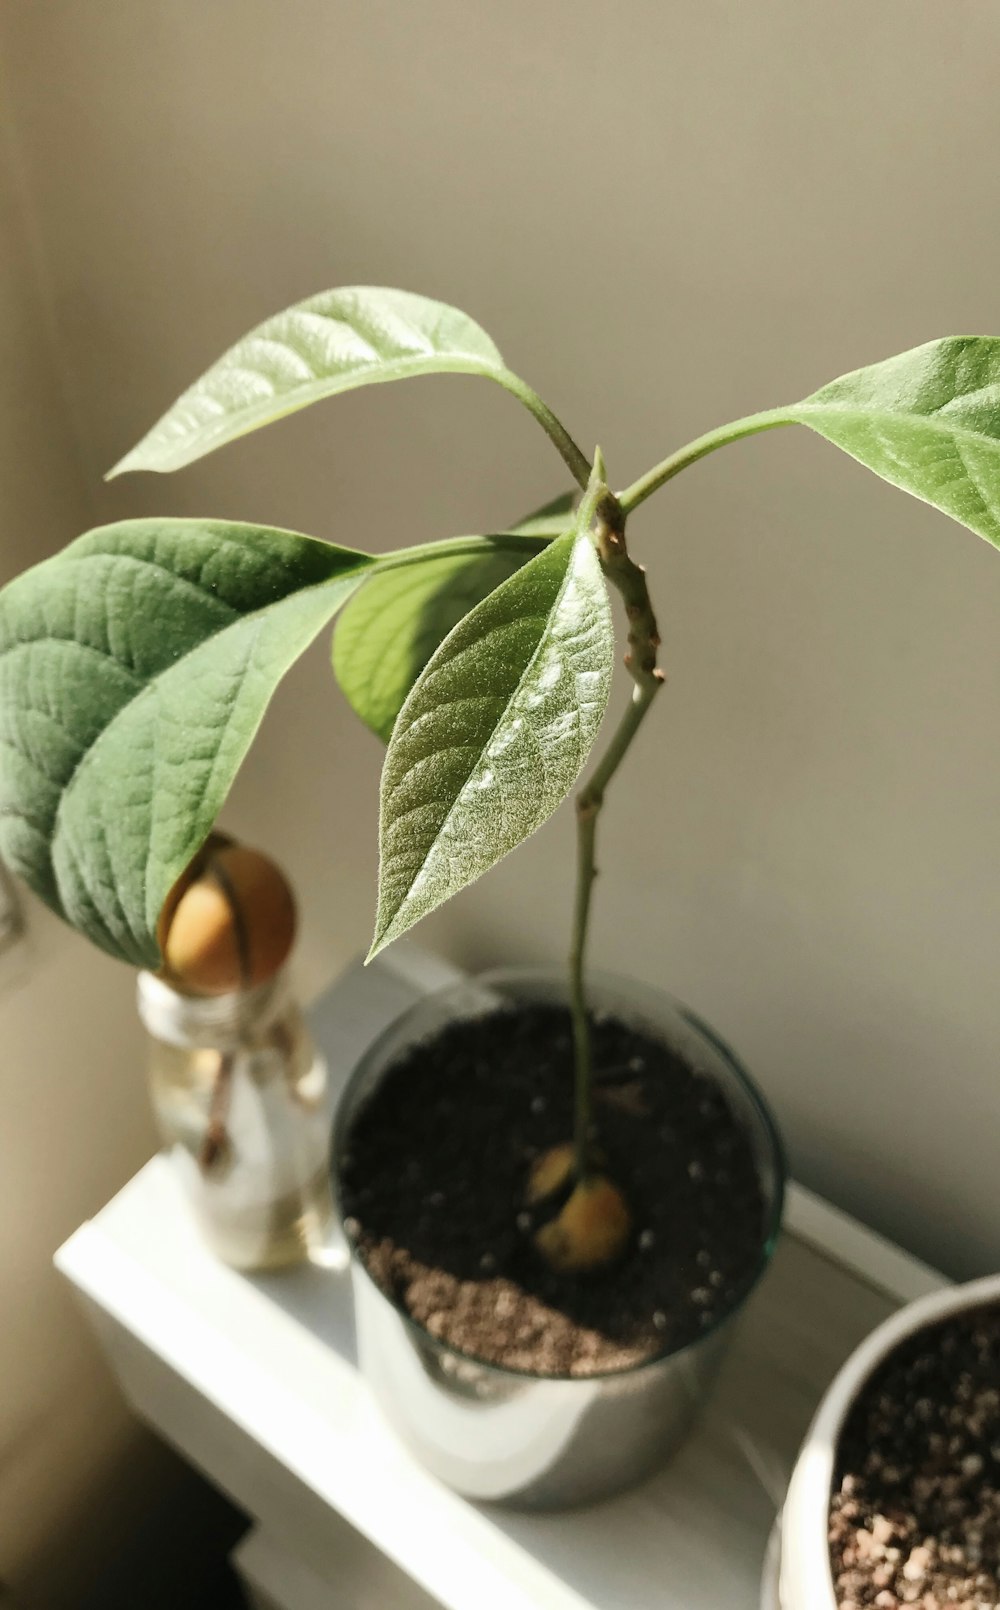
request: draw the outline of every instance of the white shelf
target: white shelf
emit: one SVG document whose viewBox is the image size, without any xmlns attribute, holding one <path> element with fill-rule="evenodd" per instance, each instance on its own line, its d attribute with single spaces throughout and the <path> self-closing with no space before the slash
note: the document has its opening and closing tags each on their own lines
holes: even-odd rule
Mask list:
<svg viewBox="0 0 1000 1610">
<path fill-rule="evenodd" d="M 797 1446 L 823 1389 L 853 1345 L 900 1302 L 942 1284 L 942 1279 L 811 1195 L 792 1187 L 786 1233 L 767 1278 L 754 1296 L 706 1418 L 670 1467 L 636 1491 L 594 1509 L 555 1516 L 522 1515 L 469 1505 L 424 1473 L 386 1430 L 354 1366 L 349 1282 L 343 1271 L 308 1268 L 267 1276 L 244 1277 L 217 1263 L 200 1243 L 166 1160 L 154 1159 L 94 1220 L 81 1227 L 59 1252 L 57 1264 L 82 1293 L 123 1389 L 137 1411 L 252 1514 L 266 1535 L 329 1587 L 329 1605 L 369 1606 L 361 1587 L 346 1599 L 333 1592 L 353 1541 L 343 1520 L 449 1610 L 679 1610 L 752 1610 L 768 1535 Z M 355 968 L 318 1003 L 313 1019 L 336 1078 L 346 1078 L 358 1050 L 411 999 L 449 975 L 438 964 L 402 947 L 372 969 Z M 386 1580 L 370 1605 L 395 1605 Z"/>
<path fill-rule="evenodd" d="M 254 1610 L 433 1610 L 434 1602 L 415 1583 L 353 1529 L 329 1516 L 330 1531 L 336 1533 L 337 1564 L 335 1581 L 320 1576 L 313 1568 L 281 1547 L 270 1535 L 258 1527 L 252 1530 L 234 1551 L 231 1560 L 250 1595 Z"/>
</svg>

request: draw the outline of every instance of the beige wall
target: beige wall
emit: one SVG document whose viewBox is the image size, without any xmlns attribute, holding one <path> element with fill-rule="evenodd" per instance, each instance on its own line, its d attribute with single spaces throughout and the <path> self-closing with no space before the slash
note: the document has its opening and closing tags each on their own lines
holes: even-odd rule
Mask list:
<svg viewBox="0 0 1000 1610">
<path fill-rule="evenodd" d="M 51 1255 L 62 1240 L 128 1178 L 154 1146 L 141 1074 L 141 1044 L 130 1007 L 131 983 L 125 971 L 109 967 L 36 903 L 28 903 L 28 941 L 0 959 L 0 1168 L 4 1207 L 0 1220 L 0 1279 L 4 1293 L 0 1332 L 0 1574 L 25 1595 L 25 1603 L 78 1605 L 92 1566 L 158 1484 L 163 1467 L 127 1416 L 68 1293 L 51 1268 Z M 0 128 L 0 536 L 0 581 L 62 543 L 93 515 L 66 415 L 62 386 L 52 349 L 15 146 L 6 125 Z"/>
<path fill-rule="evenodd" d="M 430 381 L 354 395 L 253 438 L 171 480 L 129 479 L 102 491 L 98 478 L 184 384 L 250 323 L 309 291 L 351 281 L 401 283 L 454 301 L 476 314 L 588 445 L 599 436 L 618 482 L 714 422 L 804 394 L 839 371 L 941 333 L 1000 330 L 996 72 L 1000 16 L 990 0 L 707 3 L 425 0 L 420 6 L 341 0 L 131 0 L 128 5 L 13 0 L 0 31 L 40 229 L 88 490 L 106 517 L 156 510 L 256 517 L 375 547 L 490 527 L 547 497 L 565 482 L 550 447 L 510 400 L 470 381 Z M 958 1275 L 1000 1263 L 998 893 L 1000 558 L 983 543 L 880 484 L 817 440 L 790 431 L 742 445 L 696 468 L 635 519 L 634 548 L 648 564 L 662 615 L 670 686 L 606 817 L 594 958 L 675 989 L 742 1049 L 777 1105 L 801 1176 Z M 308 895 L 304 974 L 311 987 L 366 941 L 372 913 L 377 749 L 333 696 L 320 647 L 286 684 L 237 792 L 232 820 L 284 854 Z M 424 930 L 460 960 L 561 955 L 569 896 L 571 822 L 566 814 Z M 94 970 L 125 1011 L 121 981 L 97 961 Z"/>
</svg>

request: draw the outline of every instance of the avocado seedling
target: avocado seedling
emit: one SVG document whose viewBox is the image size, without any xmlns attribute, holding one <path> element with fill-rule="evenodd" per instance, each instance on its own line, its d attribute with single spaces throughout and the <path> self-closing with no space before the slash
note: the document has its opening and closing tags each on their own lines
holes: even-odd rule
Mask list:
<svg viewBox="0 0 1000 1610">
<path fill-rule="evenodd" d="M 609 694 L 615 646 L 608 589 L 624 602 L 631 697 L 577 796 L 577 884 L 569 957 L 575 1092 L 573 1126 L 523 1184 L 536 1212 L 548 1201 L 552 1213 L 533 1233 L 539 1254 L 560 1270 L 583 1271 L 613 1263 L 629 1244 L 632 1211 L 627 1159 L 597 1164 L 587 954 L 598 828 L 607 792 L 661 688 L 660 637 L 644 570 L 630 556 L 625 529 L 636 510 L 681 472 L 732 441 L 795 425 L 807 427 L 905 491 L 931 503 L 995 545 L 1000 544 L 1000 339 L 948 337 L 843 376 L 797 403 L 768 409 L 707 432 L 614 492 L 600 451 L 590 459 L 546 402 L 510 369 L 486 331 L 459 310 L 403 291 L 358 286 L 322 293 L 270 319 L 234 346 L 188 390 L 113 471 L 177 471 L 238 437 L 324 398 L 362 386 L 445 372 L 490 380 L 518 400 L 549 437 L 577 489 L 512 527 L 372 554 L 284 530 L 217 520 L 137 519 L 100 527 L 11 583 L 0 595 L 0 853 L 59 915 L 114 957 L 211 992 L 262 978 L 290 942 L 295 916 L 281 881 L 239 848 L 204 846 L 276 686 L 294 661 L 339 612 L 333 671 L 349 703 L 387 746 L 382 776 L 378 902 L 372 956 L 495 865 L 541 825 L 572 791 L 597 740 Z M 264 914 L 259 927 L 245 919 L 244 900 Z"/>
</svg>

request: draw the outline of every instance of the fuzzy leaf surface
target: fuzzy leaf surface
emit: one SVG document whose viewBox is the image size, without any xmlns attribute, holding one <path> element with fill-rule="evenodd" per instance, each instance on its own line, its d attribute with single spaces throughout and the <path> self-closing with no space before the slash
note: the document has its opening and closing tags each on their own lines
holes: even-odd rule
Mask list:
<svg viewBox="0 0 1000 1610">
<path fill-rule="evenodd" d="M 445 304 L 400 290 L 361 286 L 322 292 L 268 319 L 234 345 L 190 387 L 110 473 L 109 478 L 130 470 L 175 471 L 241 436 L 322 399 L 361 386 L 444 372 L 493 375 L 504 368 L 501 355 L 490 337 L 469 316 Z"/>
<path fill-rule="evenodd" d="M 460 538 L 438 551 L 431 545 L 419 561 L 396 569 L 374 569 L 340 617 L 334 637 L 333 662 L 335 677 L 356 714 L 386 743 L 404 701 L 435 650 L 463 616 L 532 557 L 546 541 L 563 534 L 572 522 L 572 494 L 567 494 L 526 519 L 508 533 Z M 518 541 L 519 536 L 537 538 L 537 542 Z"/>
<path fill-rule="evenodd" d="M 149 519 L 123 522 L 87 533 L 54 558 L 21 575 L 0 594 L 0 854 L 59 915 L 111 955 L 138 966 L 158 966 L 157 921 L 167 893 L 208 834 L 281 677 L 362 580 L 369 557 L 289 532 L 223 522 Z"/>
<path fill-rule="evenodd" d="M 1000 547 L 1000 338 L 955 337 L 934 341 L 835 380 L 787 411 L 788 417 L 812 429 L 890 482 L 942 510 L 993 544 Z"/>
<path fill-rule="evenodd" d="M 589 537 L 574 530 L 555 540 L 468 613 L 437 649 L 400 711 L 382 771 L 379 899 L 373 955 L 436 907 L 470 884 L 543 824 L 570 791 L 590 751 L 606 706 L 613 664 L 613 634 L 605 581 Z"/>
</svg>

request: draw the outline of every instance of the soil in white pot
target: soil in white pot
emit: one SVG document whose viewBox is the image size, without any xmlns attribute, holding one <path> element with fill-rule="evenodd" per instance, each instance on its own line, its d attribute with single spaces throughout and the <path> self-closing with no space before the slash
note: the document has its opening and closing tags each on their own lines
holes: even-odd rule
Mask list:
<svg viewBox="0 0 1000 1610">
<path fill-rule="evenodd" d="M 923 1330 L 897 1348 L 867 1382 L 846 1423 L 840 1441 L 830 1516 L 831 1561 L 839 1610 L 892 1610 L 911 1603 L 925 1610 L 994 1610 L 1000 1606 L 1000 1309 L 980 1309 Z"/>
<path fill-rule="evenodd" d="M 569 1017 L 563 1008 L 538 1005 L 455 1022 L 395 1065 L 356 1117 L 341 1162 L 341 1203 L 348 1231 L 375 1281 L 431 1334 L 478 1360 L 544 1375 L 590 1375 L 632 1367 L 702 1336 L 735 1305 L 760 1268 L 764 1200 L 749 1136 L 713 1078 L 694 1071 L 663 1044 L 609 1016 L 594 1021 L 595 1109 L 605 1169 L 628 1197 L 634 1226 L 624 1257 L 606 1270 L 575 1275 L 552 1271 L 533 1244 L 541 1215 L 525 1206 L 524 1194 L 533 1161 L 572 1135 L 573 1058 Z"/>
</svg>

